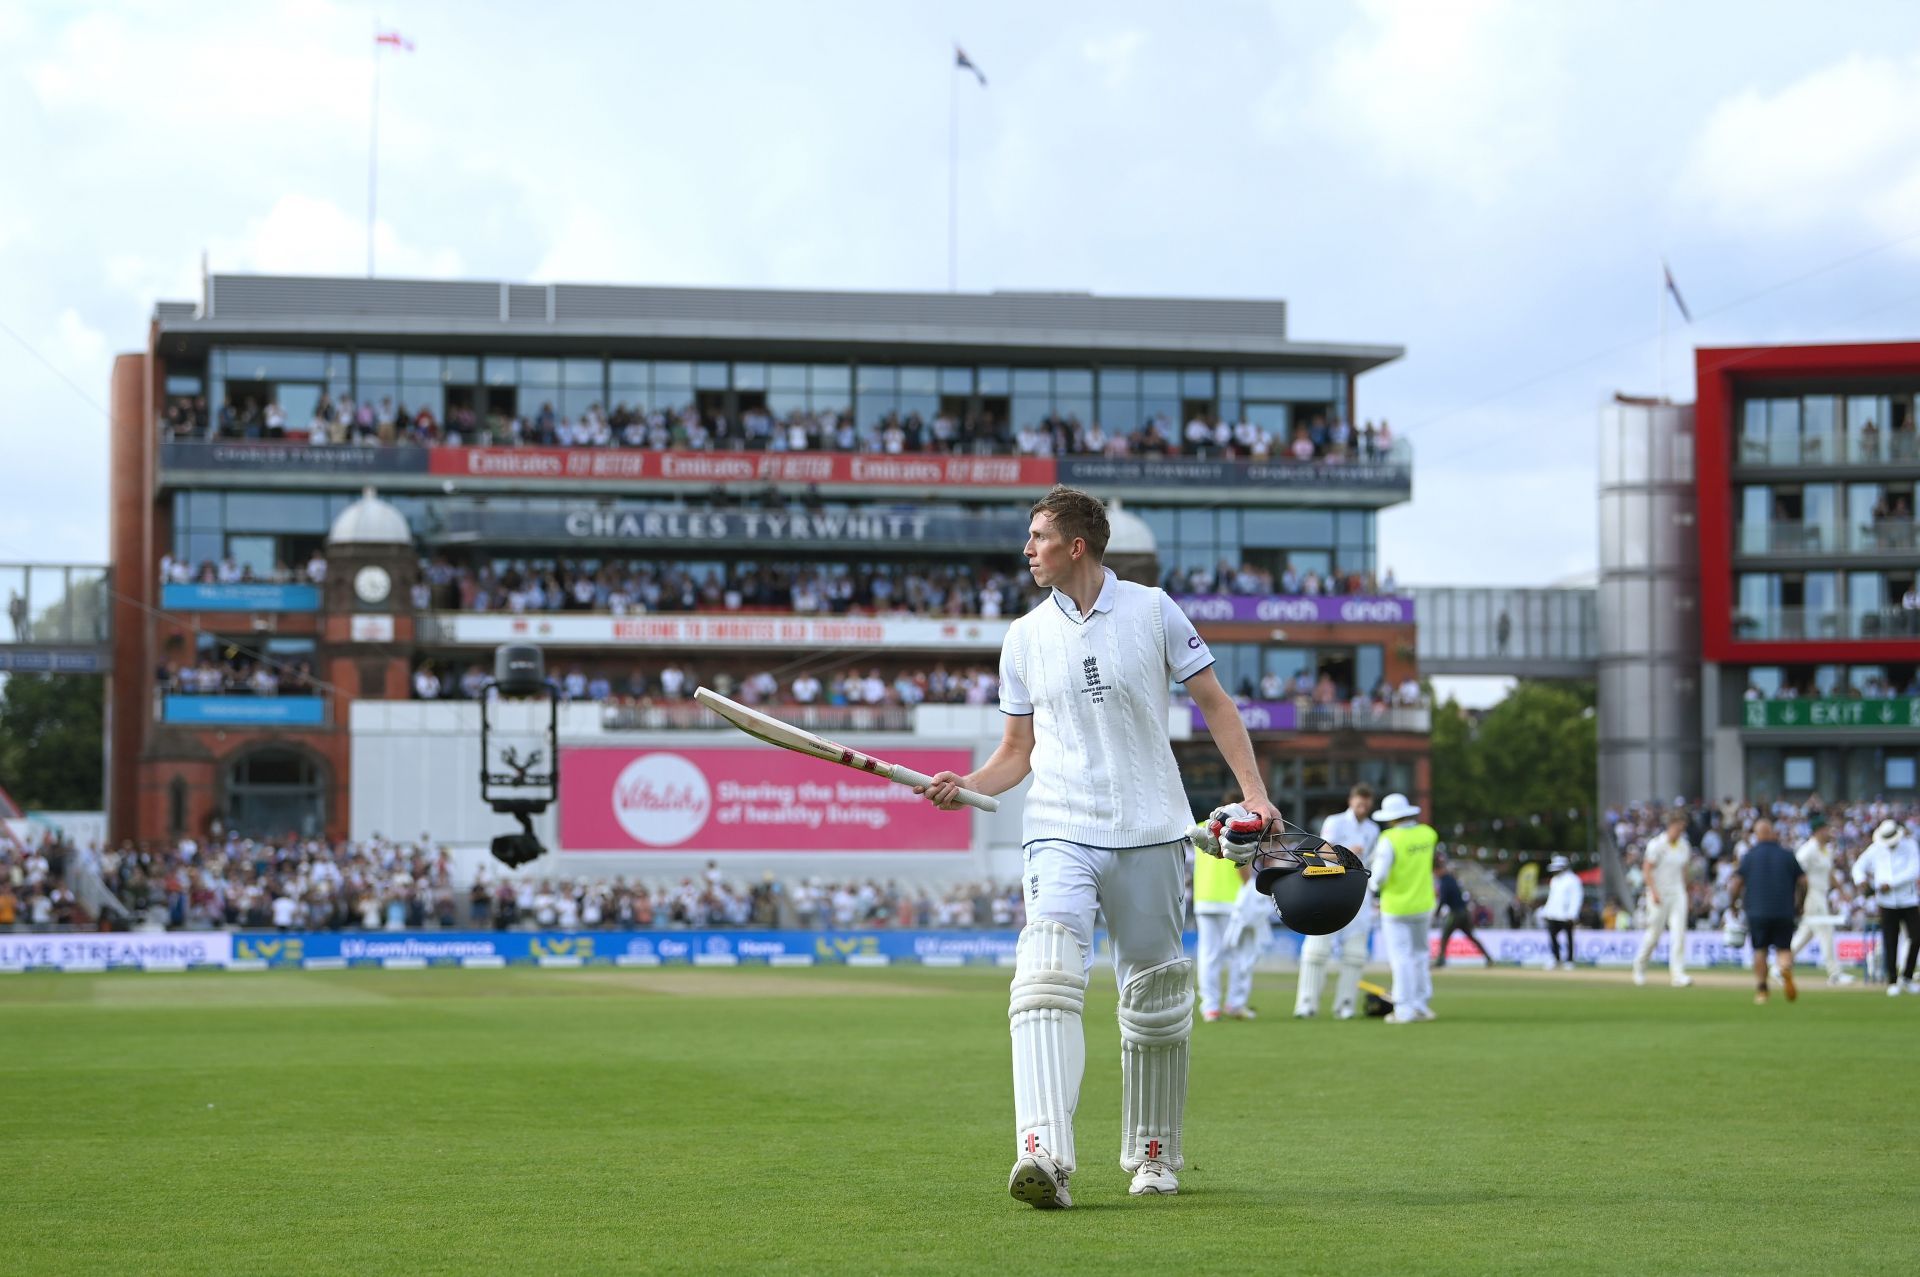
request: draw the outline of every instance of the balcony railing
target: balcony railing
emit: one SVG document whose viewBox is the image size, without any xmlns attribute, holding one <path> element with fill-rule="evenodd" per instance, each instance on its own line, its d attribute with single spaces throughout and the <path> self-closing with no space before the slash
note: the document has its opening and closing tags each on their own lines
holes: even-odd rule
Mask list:
<svg viewBox="0 0 1920 1277">
<path fill-rule="evenodd" d="M 856 706 L 787 704 L 766 706 L 765 710 L 790 725 L 817 732 L 910 732 L 913 727 L 913 708 L 901 705 Z M 604 703 L 601 708 L 602 729 L 610 731 L 711 730 L 729 726 L 722 718 L 697 703 L 687 701 L 649 704 Z"/>
<path fill-rule="evenodd" d="M 1736 611 L 1733 617 L 1734 637 L 1739 641 L 1860 640 L 1920 637 L 1920 610 L 1900 608 L 1847 611 L 1828 609 L 1779 608 L 1757 613 Z"/>
<path fill-rule="evenodd" d="M 1844 555 L 1911 555 L 1920 545 L 1920 531 L 1913 520 L 1886 519 L 1848 526 L 1784 521 L 1764 523 L 1741 523 L 1738 530 L 1738 553 L 1751 556 Z"/>
<path fill-rule="evenodd" d="M 1856 432 L 1851 438 L 1838 431 L 1825 431 L 1814 434 L 1778 434 L 1768 438 L 1741 437 L 1739 459 L 1741 465 L 1785 467 L 1869 467 L 1920 460 L 1920 447 L 1913 430 L 1899 432 L 1879 432 L 1866 436 Z"/>
</svg>

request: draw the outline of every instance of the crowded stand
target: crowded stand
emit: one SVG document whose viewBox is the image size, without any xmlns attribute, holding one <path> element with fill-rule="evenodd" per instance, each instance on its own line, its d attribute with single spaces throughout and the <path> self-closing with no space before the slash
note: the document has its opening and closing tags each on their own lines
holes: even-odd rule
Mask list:
<svg viewBox="0 0 1920 1277">
<path fill-rule="evenodd" d="M 887 413 L 862 430 L 849 410 L 795 411 L 777 418 L 764 408 L 749 407 L 734 415 L 687 404 L 672 409 L 592 404 L 576 417 L 559 414 L 549 401 L 530 413 L 482 412 L 458 402 L 439 413 L 425 402 L 410 407 L 387 396 L 359 400 L 322 395 L 307 422 L 293 422 L 277 401 L 242 396 L 210 410 L 205 396 L 175 396 L 162 412 L 166 438 L 303 442 L 311 446 L 613 447 L 659 451 L 686 450 L 1055 456 L 1164 456 L 1328 464 L 1383 462 L 1392 458 L 1396 434 L 1386 419 L 1357 426 L 1335 414 L 1315 413 L 1279 432 L 1256 422 L 1198 413 L 1183 424 L 1158 412 L 1130 428 L 1051 413 L 1034 422 L 1010 423 L 990 413 Z"/>
<path fill-rule="evenodd" d="M 1780 844 L 1792 850 L 1808 839 L 1814 819 L 1822 820 L 1834 835 L 1834 868 L 1831 892 L 1824 911 L 1841 919 L 1843 929 L 1871 929 L 1878 926 L 1879 912 L 1872 889 L 1855 884 L 1851 871 L 1884 822 L 1892 820 L 1912 833 L 1920 830 L 1920 803 L 1884 801 L 1828 804 L 1815 795 L 1802 802 L 1783 801 L 1757 802 L 1725 798 L 1717 803 L 1684 800 L 1669 807 L 1643 803 L 1605 813 L 1606 827 L 1622 855 L 1630 888 L 1637 899 L 1645 888 L 1641 859 L 1648 841 L 1663 830 L 1668 812 L 1679 811 L 1687 820 L 1687 839 L 1694 852 L 1688 871 L 1690 928 L 1719 927 L 1731 903 L 1730 884 L 1742 856 L 1753 840 L 1751 830 L 1762 817 L 1774 822 Z M 1631 926 L 1632 917 L 1615 918 L 1609 911 L 1607 925 Z M 1818 902 L 1808 901 L 1807 912 L 1816 912 Z"/>
<path fill-rule="evenodd" d="M 473 874 L 457 873 L 450 851 L 427 840 L 328 844 L 319 840 L 215 838 L 183 839 L 165 845 L 79 851 L 50 839 L 30 850 L 0 845 L 0 930 L 45 931 L 103 926 L 66 885 L 67 860 L 85 856 L 129 916 L 119 924 L 175 930 L 236 929 L 324 930 L 710 928 L 1017 928 L 1025 919 L 1019 884 L 955 883 L 938 887 L 871 878 L 738 881 L 710 863 L 701 874 L 651 880 L 552 875 L 505 877 L 484 859 Z"/>
</svg>

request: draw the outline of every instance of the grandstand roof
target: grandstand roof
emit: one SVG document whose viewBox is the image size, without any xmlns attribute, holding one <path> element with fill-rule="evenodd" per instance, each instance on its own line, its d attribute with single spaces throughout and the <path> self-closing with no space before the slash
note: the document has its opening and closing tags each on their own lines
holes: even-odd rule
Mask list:
<svg viewBox="0 0 1920 1277">
<path fill-rule="evenodd" d="M 160 301 L 153 316 L 166 355 L 237 339 L 378 341 L 388 346 L 498 348 L 607 351 L 624 344 L 734 352 L 747 343 L 803 357 L 848 353 L 945 358 L 1004 358 L 1012 354 L 1197 362 L 1241 361 L 1259 365 L 1337 367 L 1356 374 L 1402 356 L 1399 346 L 1293 342 L 1287 338 L 1286 303 L 1280 300 L 1114 297 L 1062 292 L 935 293 L 693 288 L 210 274 L 201 302 Z"/>
</svg>

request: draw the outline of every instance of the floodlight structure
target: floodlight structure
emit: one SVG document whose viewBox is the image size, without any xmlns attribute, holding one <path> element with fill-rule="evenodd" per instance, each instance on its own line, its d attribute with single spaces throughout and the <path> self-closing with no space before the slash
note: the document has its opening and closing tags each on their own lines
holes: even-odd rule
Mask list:
<svg viewBox="0 0 1920 1277">
<path fill-rule="evenodd" d="M 545 677 L 543 652 L 532 644 L 508 644 L 496 649 L 493 675 L 481 694 L 481 795 L 494 811 L 515 816 L 523 832 L 498 835 L 491 843 L 492 856 L 510 867 L 518 867 L 546 853 L 533 830 L 532 817 L 546 810 L 558 797 L 557 715 L 560 696 L 558 687 Z M 491 743 L 492 717 L 501 701 L 546 701 L 545 749 L 532 749 L 524 759 L 512 745 L 502 750 L 499 762 L 504 770 L 495 770 Z"/>
</svg>

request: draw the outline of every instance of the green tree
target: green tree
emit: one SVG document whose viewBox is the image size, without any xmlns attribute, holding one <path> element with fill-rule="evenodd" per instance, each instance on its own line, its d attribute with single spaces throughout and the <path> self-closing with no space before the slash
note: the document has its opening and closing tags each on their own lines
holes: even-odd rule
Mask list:
<svg viewBox="0 0 1920 1277">
<path fill-rule="evenodd" d="M 0 687 L 0 784 L 22 808 L 50 810 L 98 810 L 103 802 L 103 680 L 95 677 L 14 674 Z"/>
<path fill-rule="evenodd" d="M 1449 699 L 1437 709 L 1431 738 L 1435 826 L 1442 834 L 1468 843 L 1527 851 L 1591 849 L 1591 821 L 1596 789 L 1597 741 L 1594 688 L 1591 684 L 1523 681 L 1500 703 L 1476 717 Z"/>
</svg>

